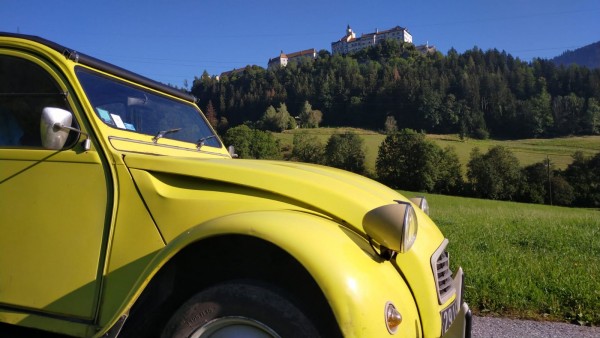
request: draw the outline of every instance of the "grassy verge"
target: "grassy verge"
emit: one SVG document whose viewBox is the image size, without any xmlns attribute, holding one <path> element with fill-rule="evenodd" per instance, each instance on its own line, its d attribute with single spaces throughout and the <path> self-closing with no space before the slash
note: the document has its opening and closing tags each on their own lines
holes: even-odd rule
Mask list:
<svg viewBox="0 0 600 338">
<path fill-rule="evenodd" d="M 554 207 L 548 206 L 483 200 L 435 195 L 426 195 L 432 207 L 432 218 L 450 241 L 449 250 L 454 271 L 460 264 L 466 272 L 466 300 L 477 314 L 487 314 L 531 319 L 564 320 L 585 325 L 600 325 L 600 211 L 596 210 Z M 407 197 L 415 193 L 406 192 Z"/>
</svg>

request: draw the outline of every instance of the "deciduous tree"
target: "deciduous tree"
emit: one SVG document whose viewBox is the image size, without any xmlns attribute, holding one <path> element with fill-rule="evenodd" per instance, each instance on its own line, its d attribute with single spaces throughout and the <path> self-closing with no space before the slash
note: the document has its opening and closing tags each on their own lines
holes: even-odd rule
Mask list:
<svg viewBox="0 0 600 338">
<path fill-rule="evenodd" d="M 426 139 L 424 134 L 408 129 L 403 129 L 404 130 L 388 135 L 379 148 L 376 164 L 376 171 L 378 179 L 383 183 L 393 188 L 427 192 L 433 191 L 438 178 L 439 172 L 437 166 L 439 164 L 440 150 L 436 145 Z"/>
<path fill-rule="evenodd" d="M 592 157 L 585 156 L 582 152 L 578 151 L 573 156 L 573 162 L 568 166 L 564 172 L 564 177 L 574 189 L 574 203 L 579 206 L 592 207 L 600 207 L 600 152 Z"/>
<path fill-rule="evenodd" d="M 290 159 L 294 161 L 321 164 L 325 163 L 325 158 L 324 153 L 325 149 L 324 146 L 315 135 L 312 135 L 306 132 L 303 132 L 294 134 L 293 143 L 293 147 Z"/>
<path fill-rule="evenodd" d="M 519 190 L 519 183 L 521 179 L 521 171 L 518 159 L 514 155 L 511 151 L 501 146 L 495 146 L 483 155 L 478 148 L 474 148 L 471 154 L 470 160 L 467 166 L 467 176 L 471 185 L 473 193 L 478 197 L 493 199 L 512 200 L 516 198 Z"/>
<path fill-rule="evenodd" d="M 350 171 L 361 174 L 365 174 L 365 157 L 364 142 L 358 134 L 351 132 L 346 132 L 342 134 L 335 134 L 330 137 L 325 148 L 325 156 L 327 165 Z"/>
</svg>

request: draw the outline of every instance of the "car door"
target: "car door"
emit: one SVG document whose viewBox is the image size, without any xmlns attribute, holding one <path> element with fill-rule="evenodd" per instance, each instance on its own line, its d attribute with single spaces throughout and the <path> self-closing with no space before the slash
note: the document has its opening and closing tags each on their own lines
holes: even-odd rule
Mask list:
<svg viewBox="0 0 600 338">
<path fill-rule="evenodd" d="M 86 137 L 72 131 L 65 149 L 56 151 L 42 148 L 40 132 L 40 119 L 43 107 L 56 107 L 74 112 L 75 127 L 79 127 L 81 118 L 73 108 L 79 106 L 60 72 L 49 63 L 31 54 L 0 48 L 0 310 L 27 313 L 86 322 L 94 318 L 100 290 L 100 281 L 105 233 L 109 204 L 108 181 L 101 158 L 94 147 L 86 151 L 79 140 Z"/>
</svg>

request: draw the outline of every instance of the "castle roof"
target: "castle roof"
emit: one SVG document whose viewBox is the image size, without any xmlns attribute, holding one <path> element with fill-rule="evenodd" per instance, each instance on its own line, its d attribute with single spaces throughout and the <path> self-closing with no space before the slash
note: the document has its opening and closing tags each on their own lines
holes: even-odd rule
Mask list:
<svg viewBox="0 0 600 338">
<path fill-rule="evenodd" d="M 287 54 L 282 51 L 279 56 L 269 60 L 275 60 L 285 58 L 291 59 L 302 56 L 307 56 L 316 54 L 316 49 L 312 48 L 313 49 L 309 49 L 301 51 L 291 53 Z"/>
</svg>

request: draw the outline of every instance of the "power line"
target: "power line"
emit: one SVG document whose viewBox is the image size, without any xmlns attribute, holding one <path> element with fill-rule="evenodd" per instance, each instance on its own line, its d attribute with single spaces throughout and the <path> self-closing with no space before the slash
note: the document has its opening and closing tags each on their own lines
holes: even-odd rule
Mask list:
<svg viewBox="0 0 600 338">
<path fill-rule="evenodd" d="M 600 9 L 596 8 L 594 9 L 586 9 L 570 11 L 563 11 L 542 13 L 538 13 L 526 15 L 520 15 L 492 18 L 494 17 L 481 18 L 468 20 L 454 21 L 438 23 L 427 23 L 412 25 L 412 27 L 425 27 L 438 26 L 457 25 L 477 23 L 484 23 L 496 21 L 507 21 L 524 19 L 528 19 L 540 17 L 547 17 L 559 15 L 563 15 L 581 13 L 589 14 L 591 13 L 600 12 Z"/>
</svg>

